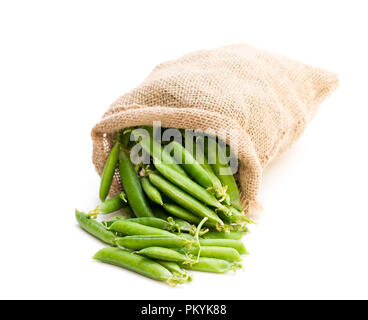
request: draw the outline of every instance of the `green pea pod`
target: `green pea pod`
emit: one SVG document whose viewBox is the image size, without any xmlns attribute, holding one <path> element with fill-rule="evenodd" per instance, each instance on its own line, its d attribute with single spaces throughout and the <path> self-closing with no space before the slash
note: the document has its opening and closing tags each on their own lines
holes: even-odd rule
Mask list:
<svg viewBox="0 0 368 320">
<path fill-rule="evenodd" d="M 187 176 L 186 172 L 178 165 L 173 157 L 167 152 L 163 149 L 161 145 L 151 138 L 143 138 L 139 143 L 143 150 L 149 154 L 150 154 L 153 159 L 153 163 L 158 163 L 162 162 L 166 164 L 170 165 L 171 168 L 181 174 Z"/>
<path fill-rule="evenodd" d="M 90 214 L 91 215 L 108 214 L 119 210 L 127 206 L 126 201 L 125 200 L 125 203 L 120 194 L 118 195 L 113 197 L 107 200 L 106 200 L 97 206 Z"/>
<path fill-rule="evenodd" d="M 173 234 L 172 236 L 143 235 L 127 236 L 119 238 L 116 238 L 116 243 L 120 246 L 128 249 L 135 250 L 140 250 L 149 247 L 155 246 L 169 248 L 178 248 L 190 245 L 194 241 L 192 240 L 177 236 Z"/>
<path fill-rule="evenodd" d="M 193 153 L 196 159 L 202 166 L 207 172 L 212 182 L 213 188 L 214 192 L 215 190 L 216 197 L 223 200 L 226 199 L 226 195 L 227 186 L 223 186 L 219 178 L 217 177 L 208 161 L 207 157 L 205 155 L 204 141 L 203 137 L 199 136 L 198 136 L 193 144 Z"/>
<path fill-rule="evenodd" d="M 119 157 L 119 139 L 117 139 L 117 140 L 110 152 L 107 158 L 101 177 L 101 181 L 100 185 L 99 196 L 102 202 L 105 201 L 106 198 L 109 192 L 112 181 L 118 161 Z"/>
<path fill-rule="evenodd" d="M 179 218 L 172 217 L 168 217 L 167 221 L 171 224 L 172 222 L 179 232 L 189 232 L 191 233 L 195 231 L 195 226 L 184 220 Z"/>
<path fill-rule="evenodd" d="M 183 208 L 175 204 L 164 204 L 163 206 L 165 210 L 174 216 L 184 220 L 188 221 L 197 225 L 201 222 L 201 218 L 195 215 Z M 216 224 L 212 221 L 208 221 L 203 225 L 210 228 L 216 228 Z"/>
<path fill-rule="evenodd" d="M 239 264 L 237 263 L 232 263 L 228 261 L 219 259 L 211 258 L 201 257 L 197 263 L 190 265 L 192 264 L 181 264 L 181 267 L 187 269 L 198 271 L 217 273 L 223 273 L 239 268 Z"/>
<path fill-rule="evenodd" d="M 177 217 L 173 217 L 169 215 L 163 210 L 160 208 L 154 207 L 153 209 L 154 215 L 158 218 L 168 221 L 171 225 L 172 222 L 170 221 L 173 221 L 174 225 L 177 227 L 179 232 L 181 231 L 186 232 L 192 232 L 194 228 L 193 225 L 192 225 L 185 220 Z"/>
<path fill-rule="evenodd" d="M 231 205 L 238 210 L 241 211 L 243 210 L 241 204 L 239 191 L 234 177 L 230 167 L 227 163 L 226 156 L 226 150 L 214 141 L 210 144 L 216 147 L 213 148 L 209 146 L 207 148 L 207 155 L 209 159 L 213 160 L 211 166 L 214 172 L 224 186 L 227 186 L 227 193 L 229 196 Z"/>
<path fill-rule="evenodd" d="M 247 233 L 245 232 L 239 232 L 231 231 L 227 233 L 225 232 L 209 232 L 203 235 L 202 237 L 206 239 L 228 239 L 239 240 Z"/>
<path fill-rule="evenodd" d="M 138 218 L 131 218 L 126 221 L 128 221 L 138 223 L 147 226 L 151 227 L 165 230 L 170 231 L 175 231 L 174 222 L 171 223 L 166 220 L 160 219 L 162 218 L 150 217 L 142 217 Z"/>
<path fill-rule="evenodd" d="M 228 247 L 203 246 L 201 246 L 200 251 L 200 257 L 204 257 L 220 259 L 230 261 L 241 261 L 241 259 L 240 255 L 236 249 Z M 179 252 L 184 253 L 195 255 L 199 253 L 199 248 L 197 247 L 192 247 L 188 249 L 180 249 Z"/>
<path fill-rule="evenodd" d="M 200 239 L 200 245 L 203 246 L 207 246 L 224 247 L 228 247 L 236 249 L 239 253 L 240 254 L 248 254 L 247 250 L 245 249 L 244 245 L 240 240 L 224 239 Z"/>
<path fill-rule="evenodd" d="M 180 253 L 179 252 L 172 249 L 161 247 L 148 247 L 138 251 L 138 253 L 153 259 L 168 261 L 175 262 L 190 263 L 194 263 L 195 261 L 188 256 Z"/>
<path fill-rule="evenodd" d="M 102 241 L 113 246 L 116 245 L 115 238 L 116 238 L 114 234 L 106 229 L 103 225 L 96 221 L 97 220 L 92 219 L 85 214 L 77 210 L 75 210 L 75 215 L 78 222 L 82 229 L 91 234 Z"/>
<path fill-rule="evenodd" d="M 172 233 L 168 232 L 168 231 L 148 226 L 127 220 L 118 220 L 111 225 L 109 229 L 126 235 L 165 235 L 172 236 Z"/>
<path fill-rule="evenodd" d="M 153 202 L 157 204 L 162 205 L 163 203 L 163 201 L 160 193 L 150 182 L 148 178 L 144 177 L 141 178 L 141 183 L 143 190 L 149 199 Z"/>
<path fill-rule="evenodd" d="M 149 178 L 152 184 L 160 190 L 160 191 L 180 205 L 192 213 L 202 218 L 207 217 L 209 221 L 215 224 L 223 225 L 222 221 L 215 212 L 197 200 L 174 185 L 158 175 L 153 173 L 149 173 Z"/>
<path fill-rule="evenodd" d="M 195 198 L 208 205 L 214 207 L 223 211 L 228 211 L 228 209 L 224 206 L 217 200 L 215 196 L 198 184 L 187 177 L 183 176 L 179 174 L 163 163 L 158 163 L 154 165 L 164 178 L 165 178 L 169 181 L 177 186 Z"/>
<path fill-rule="evenodd" d="M 175 204 L 168 203 L 163 205 L 163 208 L 172 215 L 176 217 L 180 218 L 195 224 L 199 224 L 201 220 L 199 217 L 195 215 L 183 208 Z"/>
<path fill-rule="evenodd" d="M 127 196 L 130 206 L 137 217 L 151 216 L 152 217 L 154 216 L 152 211 L 145 197 L 137 174 L 130 159 L 128 154 L 124 150 L 120 150 L 119 159 L 119 168 L 123 186 Z"/>
<path fill-rule="evenodd" d="M 173 152 L 173 156 L 178 164 L 179 162 L 186 172 L 197 182 L 202 186 L 206 188 L 214 187 L 213 186 L 212 182 L 207 172 L 191 154 L 191 153 L 186 150 L 181 144 L 175 141 L 173 141 L 168 144 L 167 148 L 171 148 Z"/>
<path fill-rule="evenodd" d="M 105 220 L 101 221 L 101 224 L 107 228 L 109 228 L 113 223 L 122 219 L 127 219 L 130 217 L 124 216 L 120 216 L 116 217 L 112 218 L 114 219 L 109 220 Z"/>
<path fill-rule="evenodd" d="M 138 273 L 149 278 L 160 281 L 167 281 L 170 285 L 174 285 L 172 273 L 164 267 L 158 263 L 154 261 L 140 255 L 117 248 L 108 247 L 100 250 L 95 254 L 93 258 L 102 262 L 112 264 Z"/>
<path fill-rule="evenodd" d="M 170 216 L 161 208 L 157 207 L 153 207 L 152 209 L 155 216 L 156 217 L 164 220 L 168 220 L 166 219 Z"/>
</svg>

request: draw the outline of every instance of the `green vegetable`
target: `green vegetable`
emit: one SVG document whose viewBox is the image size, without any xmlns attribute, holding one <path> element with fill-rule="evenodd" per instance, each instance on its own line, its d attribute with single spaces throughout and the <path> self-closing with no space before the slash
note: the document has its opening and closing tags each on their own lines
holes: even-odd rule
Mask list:
<svg viewBox="0 0 368 320">
<path fill-rule="evenodd" d="M 160 236 L 154 235 L 145 235 L 127 236 L 116 239 L 117 244 L 122 247 L 133 250 L 140 250 L 144 248 L 155 246 L 159 247 L 172 248 L 179 248 L 185 246 L 189 246 L 194 241 L 177 236 L 173 234 L 173 235 L 169 236 L 159 235 Z"/>
<path fill-rule="evenodd" d="M 119 159 L 119 168 L 123 186 L 127 196 L 130 206 L 137 217 L 151 216 L 152 217 L 154 216 L 152 211 L 145 197 L 137 174 L 135 170 L 128 154 L 124 150 L 120 150 Z"/>
<path fill-rule="evenodd" d="M 101 181 L 99 195 L 101 201 L 105 201 L 106 198 L 109 192 L 109 191 L 115 171 L 118 162 L 119 154 L 119 139 L 117 139 L 117 140 L 110 152 L 107 158 L 101 177 Z"/>
<path fill-rule="evenodd" d="M 138 223 L 134 222 L 132 222 L 129 220 L 119 220 L 115 222 L 109 227 L 109 230 L 111 230 L 122 233 L 122 234 L 131 235 L 165 235 L 172 236 L 172 233 L 168 232 L 168 231 L 157 228 L 152 227 Z"/>
<path fill-rule="evenodd" d="M 141 184 L 144 191 L 148 198 L 153 202 L 160 205 L 163 205 L 163 201 L 160 192 L 152 185 L 147 177 L 142 177 L 141 180 Z"/>
<path fill-rule="evenodd" d="M 186 209 L 192 213 L 200 217 L 208 217 L 209 221 L 215 224 L 223 225 L 222 221 L 215 212 L 194 198 L 177 187 L 156 174 L 150 172 L 149 177 L 152 184 L 157 187 L 160 191 L 173 200 L 178 204 Z"/>
<path fill-rule="evenodd" d="M 140 255 L 117 248 L 108 247 L 100 250 L 95 254 L 94 259 L 98 260 L 102 262 L 111 264 L 128 269 L 155 280 L 168 282 L 170 285 L 174 285 L 178 282 L 174 278 L 172 273 L 164 267 L 158 263 Z"/>
<path fill-rule="evenodd" d="M 82 229 L 91 234 L 102 241 L 111 245 L 115 245 L 115 235 L 111 232 L 107 230 L 104 226 L 95 220 L 92 219 L 85 214 L 77 210 L 75 210 L 75 215 L 78 222 Z"/>
<path fill-rule="evenodd" d="M 181 267 L 187 269 L 199 271 L 209 272 L 216 273 L 223 273 L 239 268 L 239 264 L 237 263 L 232 263 L 228 261 L 219 259 L 211 258 L 201 257 L 197 263 L 190 265 L 192 264 L 181 264 Z"/>
</svg>

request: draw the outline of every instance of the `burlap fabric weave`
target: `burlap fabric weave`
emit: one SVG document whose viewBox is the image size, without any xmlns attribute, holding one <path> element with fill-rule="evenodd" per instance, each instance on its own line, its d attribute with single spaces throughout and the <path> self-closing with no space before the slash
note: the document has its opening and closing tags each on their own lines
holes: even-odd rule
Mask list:
<svg viewBox="0 0 368 320">
<path fill-rule="evenodd" d="M 219 136 L 231 144 L 232 140 L 238 141 L 234 147 L 238 150 L 239 164 L 238 181 L 243 206 L 246 211 L 251 212 L 258 206 L 257 199 L 263 169 L 274 159 L 293 144 L 302 133 L 315 114 L 321 102 L 337 87 L 338 81 L 337 76 L 324 70 L 278 55 L 269 53 L 245 44 L 241 44 L 190 53 L 178 59 L 160 64 L 152 72 L 137 88 L 122 96 L 113 103 L 92 130 L 93 148 L 93 162 L 98 173 L 101 174 L 110 147 L 113 134 L 122 128 L 140 125 L 152 125 L 152 121 L 161 121 L 163 127 L 200 129 L 205 132 L 211 129 L 219 132 Z M 120 187 L 117 179 L 112 186 L 111 194 L 116 193 Z M 235 133 L 237 139 L 230 139 Z"/>
</svg>

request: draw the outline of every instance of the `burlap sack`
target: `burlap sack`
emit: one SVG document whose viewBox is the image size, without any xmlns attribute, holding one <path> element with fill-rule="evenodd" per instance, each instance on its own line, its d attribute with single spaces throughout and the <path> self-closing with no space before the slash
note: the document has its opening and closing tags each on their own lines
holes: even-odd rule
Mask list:
<svg viewBox="0 0 368 320">
<path fill-rule="evenodd" d="M 238 180 L 243 207 L 246 211 L 251 213 L 258 207 L 257 198 L 263 169 L 274 159 L 289 147 L 303 132 L 308 122 L 312 119 L 320 104 L 337 86 L 338 80 L 336 75 L 315 67 L 311 66 L 277 55 L 266 52 L 245 44 L 241 44 L 190 53 L 178 59 L 160 64 L 153 71 L 136 89 L 122 96 L 112 104 L 92 130 L 93 148 L 93 162 L 98 173 L 101 174 L 110 147 L 112 134 L 122 128 L 139 125 L 152 125 L 152 121 L 161 121 L 163 127 L 183 128 L 221 131 L 220 137 L 231 143 L 231 136 L 236 128 L 238 145 L 232 146 L 238 149 L 239 163 Z M 115 180 L 111 194 L 116 193 L 120 186 Z"/>
</svg>

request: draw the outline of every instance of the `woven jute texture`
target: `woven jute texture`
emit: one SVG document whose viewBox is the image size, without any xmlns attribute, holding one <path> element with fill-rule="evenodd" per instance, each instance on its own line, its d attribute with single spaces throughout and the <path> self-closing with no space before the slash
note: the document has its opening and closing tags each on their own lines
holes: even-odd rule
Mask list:
<svg viewBox="0 0 368 320">
<path fill-rule="evenodd" d="M 338 85 L 337 76 L 324 70 L 243 44 L 239 44 L 190 53 L 178 59 L 160 64 L 152 72 L 137 88 L 122 96 L 113 103 L 92 130 L 93 148 L 93 162 L 98 173 L 101 174 L 115 132 L 123 128 L 140 125 L 152 125 L 152 121 L 161 121 L 163 127 L 199 129 L 205 132 L 212 130 L 219 131 L 218 135 L 238 151 L 239 162 L 238 181 L 243 207 L 247 212 L 252 213 L 258 207 L 257 198 L 263 169 L 274 159 L 293 144 L 302 133 L 315 114 L 320 104 Z M 115 193 L 121 188 L 116 178 L 113 185 L 111 194 Z"/>
</svg>

